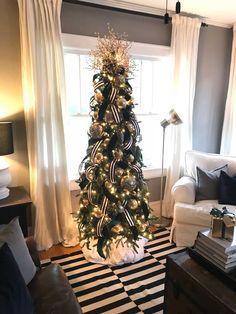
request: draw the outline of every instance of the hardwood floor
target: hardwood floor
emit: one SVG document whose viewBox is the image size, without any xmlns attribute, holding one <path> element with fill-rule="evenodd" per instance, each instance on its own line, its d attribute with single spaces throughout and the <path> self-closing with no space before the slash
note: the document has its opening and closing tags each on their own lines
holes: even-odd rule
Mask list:
<svg viewBox="0 0 236 314">
<path fill-rule="evenodd" d="M 74 247 L 64 247 L 64 246 L 60 244 L 52 246 L 50 249 L 49 249 L 45 251 L 41 251 L 39 252 L 40 260 L 42 260 L 50 258 L 56 256 L 58 256 L 72 253 L 73 252 L 80 250 L 80 246 L 78 245 Z"/>
</svg>

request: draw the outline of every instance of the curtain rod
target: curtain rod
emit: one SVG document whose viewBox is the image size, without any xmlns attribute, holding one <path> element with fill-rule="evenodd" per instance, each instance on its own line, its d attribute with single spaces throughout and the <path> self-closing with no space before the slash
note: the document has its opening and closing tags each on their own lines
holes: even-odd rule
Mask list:
<svg viewBox="0 0 236 314">
<path fill-rule="evenodd" d="M 63 2 L 82 5 L 90 7 L 98 8 L 113 11 L 125 13 L 133 14 L 142 16 L 155 18 L 164 20 L 164 16 L 148 13 L 136 11 L 130 10 L 132 9 L 127 9 L 114 7 L 88 2 L 77 0 L 63 0 Z M 201 24 L 202 27 L 206 27 L 209 25 L 203 22 Z M 169 19 L 171 23 L 171 16 Z"/>
</svg>

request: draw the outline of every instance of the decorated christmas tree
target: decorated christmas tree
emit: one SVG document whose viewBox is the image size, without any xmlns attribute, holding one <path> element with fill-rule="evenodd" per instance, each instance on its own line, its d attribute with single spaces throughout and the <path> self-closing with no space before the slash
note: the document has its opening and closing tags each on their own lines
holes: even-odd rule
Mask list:
<svg viewBox="0 0 236 314">
<path fill-rule="evenodd" d="M 144 254 L 144 246 L 151 235 L 148 222 L 150 210 L 148 202 L 149 193 L 142 172 L 142 153 L 137 143 L 141 140 L 140 128 L 133 110 L 135 105 L 132 96 L 132 88 L 129 82 L 129 77 L 134 69 L 134 62 L 129 57 L 130 43 L 126 40 L 126 36 L 117 34 L 109 29 L 109 35 L 102 38 L 98 37 L 96 50 L 90 52 L 91 67 L 98 72 L 93 77 L 94 96 L 91 97 L 90 105 L 92 120 L 88 133 L 89 137 L 87 153 L 80 166 L 80 177 L 78 181 L 81 189 L 80 202 L 80 207 L 76 217 L 80 233 L 80 243 L 86 259 L 90 261 L 108 264 L 121 264 L 140 260 Z"/>
</svg>

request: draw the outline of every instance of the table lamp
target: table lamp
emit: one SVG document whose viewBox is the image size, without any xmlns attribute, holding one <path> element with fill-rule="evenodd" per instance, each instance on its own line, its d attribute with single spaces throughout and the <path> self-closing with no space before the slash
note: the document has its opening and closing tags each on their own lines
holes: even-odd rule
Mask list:
<svg viewBox="0 0 236 314">
<path fill-rule="evenodd" d="M 0 156 L 3 156 L 11 154 L 14 152 L 13 141 L 12 122 L 0 122 Z M 0 160 L 0 199 L 3 199 L 9 196 L 9 190 L 7 187 L 11 181 L 11 177 L 9 169 L 9 165 L 5 160 L 1 159 Z"/>
</svg>

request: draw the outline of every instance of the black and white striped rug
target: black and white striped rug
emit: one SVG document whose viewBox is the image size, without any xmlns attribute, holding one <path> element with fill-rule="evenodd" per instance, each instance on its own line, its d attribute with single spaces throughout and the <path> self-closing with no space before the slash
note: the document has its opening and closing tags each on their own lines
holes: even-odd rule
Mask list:
<svg viewBox="0 0 236 314">
<path fill-rule="evenodd" d="M 169 242 L 169 230 L 165 229 L 158 229 L 154 234 L 154 240 L 148 242 L 145 248 L 145 257 L 140 261 L 134 264 L 128 264 L 110 267 L 106 265 L 94 264 L 86 261 L 81 251 L 78 251 L 71 254 L 57 257 L 42 261 L 45 266 L 50 263 L 59 263 L 63 268 L 75 293 L 82 308 L 83 313 L 98 314 L 108 314 L 125 313 L 129 314 L 142 313 L 148 314 L 157 313 L 162 313 L 163 307 L 165 270 L 166 256 L 170 254 L 184 249 L 178 248 Z"/>
</svg>

